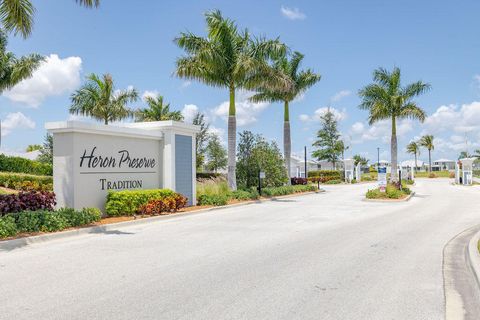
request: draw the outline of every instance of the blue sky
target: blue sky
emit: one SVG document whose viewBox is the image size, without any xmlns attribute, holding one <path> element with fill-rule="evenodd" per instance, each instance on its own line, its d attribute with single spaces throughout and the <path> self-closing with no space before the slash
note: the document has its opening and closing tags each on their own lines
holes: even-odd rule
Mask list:
<svg viewBox="0 0 480 320">
<path fill-rule="evenodd" d="M 77 6 L 74 1 L 36 0 L 37 11 L 35 27 L 31 38 L 10 37 L 9 49 L 18 55 L 37 52 L 49 57 L 34 77 L 0 96 L 0 113 L 3 123 L 2 148 L 18 152 L 31 143 L 41 143 L 45 134 L 44 122 L 68 120 L 69 97 L 89 73 L 112 73 L 118 89 L 134 86 L 141 93 L 161 93 L 174 109 L 184 110 L 187 120 L 196 109 L 205 113 L 215 131 L 225 139 L 226 129 L 225 109 L 228 91 L 173 77 L 175 59 L 183 52 L 171 41 L 183 30 L 205 35 L 204 12 L 219 8 L 224 15 L 237 21 L 239 27 L 247 27 L 253 34 L 279 38 L 292 48 L 305 54 L 304 65 L 322 74 L 322 80 L 291 106 L 292 143 L 294 152 L 300 153 L 305 144 L 311 151 L 311 143 L 319 126 L 318 116 L 329 106 L 337 113 L 341 130 L 351 147 L 346 156 L 359 153 L 375 161 L 377 146 L 382 149 L 382 158 L 389 159 L 389 122 L 381 123 L 371 127 L 366 123 L 367 113 L 358 109 L 358 89 L 371 82 L 372 71 L 378 67 L 401 67 L 404 84 L 421 79 L 432 84 L 432 90 L 417 101 L 430 115 L 424 124 L 406 120 L 399 124 L 399 156 L 400 160 L 412 158 L 404 153 L 406 143 L 425 133 L 435 134 L 436 140 L 435 158 L 456 158 L 461 150 L 480 148 L 480 27 L 477 22 L 480 2 L 467 0 L 461 2 L 443 1 L 248 1 L 165 1 L 143 0 L 134 5 L 129 1 L 102 0 L 100 9 L 88 10 Z M 282 105 L 251 104 L 247 101 L 248 93 L 242 92 L 237 96 L 239 129 L 261 133 L 282 145 Z M 420 157 L 426 160 L 426 151 Z"/>
</svg>

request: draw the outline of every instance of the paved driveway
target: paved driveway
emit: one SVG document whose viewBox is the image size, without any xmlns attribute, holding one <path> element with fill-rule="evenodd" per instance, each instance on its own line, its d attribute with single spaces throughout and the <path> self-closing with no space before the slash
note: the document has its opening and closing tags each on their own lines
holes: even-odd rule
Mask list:
<svg viewBox="0 0 480 320">
<path fill-rule="evenodd" d="M 423 319 L 444 319 L 444 303 L 442 281 L 442 249 L 447 241 L 466 228 L 480 223 L 480 188 L 451 186 L 448 180 L 418 180 L 416 188 L 417 196 L 405 203 L 372 203 L 362 201 L 364 192 L 373 185 L 326 186 L 327 193 L 310 195 L 181 217 L 145 225 L 127 227 L 103 234 L 93 234 L 28 246 L 10 251 L 0 251 L 0 319 L 362 319 Z"/>
</svg>

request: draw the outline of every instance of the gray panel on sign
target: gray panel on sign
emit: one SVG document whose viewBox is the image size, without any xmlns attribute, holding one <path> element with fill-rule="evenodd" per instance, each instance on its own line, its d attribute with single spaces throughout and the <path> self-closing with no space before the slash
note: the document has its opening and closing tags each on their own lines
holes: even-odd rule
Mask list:
<svg viewBox="0 0 480 320">
<path fill-rule="evenodd" d="M 192 206 L 193 188 L 192 184 L 193 179 L 192 174 L 192 136 L 175 135 L 175 166 L 176 170 L 175 175 L 175 184 L 176 192 L 180 193 L 188 198 L 188 204 Z"/>
</svg>

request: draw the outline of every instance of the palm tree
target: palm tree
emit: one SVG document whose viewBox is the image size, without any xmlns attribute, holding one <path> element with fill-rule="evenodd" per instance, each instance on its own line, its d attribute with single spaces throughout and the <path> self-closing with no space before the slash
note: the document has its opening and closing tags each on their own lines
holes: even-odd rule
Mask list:
<svg viewBox="0 0 480 320">
<path fill-rule="evenodd" d="M 228 116 L 228 185 L 231 190 L 236 190 L 236 119 L 235 94 L 237 89 L 243 89 L 254 90 L 261 86 L 274 88 L 279 87 L 289 87 L 289 81 L 276 74 L 268 64 L 269 60 L 283 55 L 286 51 L 286 46 L 278 40 L 266 40 L 262 38 L 253 38 L 247 30 L 239 31 L 236 25 L 232 20 L 223 18 L 219 10 L 205 13 L 208 34 L 206 38 L 189 33 L 182 33 L 175 40 L 176 44 L 188 54 L 176 60 L 176 75 L 182 78 L 197 80 L 211 86 L 229 89 L 230 102 Z"/>
<path fill-rule="evenodd" d="M 434 150 L 434 136 L 432 135 L 423 135 L 419 141 L 419 145 L 428 149 L 429 157 L 429 172 L 433 171 L 432 170 L 431 155 L 431 151 Z"/>
<path fill-rule="evenodd" d="M 359 108 L 369 110 L 369 124 L 371 125 L 379 121 L 391 119 L 391 161 L 392 165 L 391 182 L 398 182 L 397 161 L 397 146 L 396 121 L 403 118 L 417 119 L 423 122 L 426 116 L 425 111 L 421 109 L 412 99 L 426 92 L 430 89 L 430 85 L 421 81 L 415 82 L 404 87 L 401 86 L 401 73 L 399 68 L 395 67 L 391 73 L 382 67 L 374 71 L 373 76 L 374 83 L 368 85 L 359 91 L 359 95 L 363 100 Z"/>
<path fill-rule="evenodd" d="M 480 158 L 480 149 L 476 149 L 474 152 L 473 157 Z"/>
<path fill-rule="evenodd" d="M 35 8 L 30 0 L 0 0 L 0 23 L 5 31 L 12 32 L 16 35 L 21 34 L 23 38 L 27 38 L 31 34 L 34 22 Z M 100 3 L 100 0 L 74 0 L 79 4 L 87 8 L 98 7 Z"/>
<path fill-rule="evenodd" d="M 119 121 L 133 116 L 133 111 L 126 105 L 138 99 L 138 92 L 134 89 L 129 89 L 120 91 L 116 91 L 114 85 L 111 75 L 105 73 L 102 78 L 94 74 L 87 76 L 87 82 L 71 96 L 71 105 L 69 111 L 72 114 L 89 116 L 97 120 L 103 120 L 105 125 L 112 121 Z"/>
<path fill-rule="evenodd" d="M 140 109 L 135 112 L 135 122 L 152 121 L 163 121 L 168 120 L 181 121 L 183 120 L 183 116 L 180 111 L 170 111 L 170 103 L 164 104 L 163 101 L 163 96 L 159 95 L 156 97 L 146 97 L 146 101 L 148 105 L 148 108 Z"/>
<path fill-rule="evenodd" d="M 270 103 L 281 102 L 284 104 L 284 128 L 283 132 L 284 154 L 285 165 L 287 169 L 288 178 L 290 178 L 291 172 L 290 164 L 291 160 L 291 140 L 289 116 L 289 103 L 320 80 L 321 76 L 309 69 L 300 71 L 299 67 L 304 57 L 304 55 L 298 52 L 294 52 L 290 60 L 286 55 L 282 56 L 274 62 L 274 69 L 278 72 L 285 75 L 285 77 L 289 79 L 291 83 L 289 90 L 283 90 L 282 88 L 275 90 L 270 90 L 267 88 L 261 88 L 258 93 L 251 97 L 251 101 L 256 102 L 272 102 Z"/>
<path fill-rule="evenodd" d="M 8 40 L 6 34 L 0 30 L 0 95 L 6 90 L 10 89 L 23 80 L 29 78 L 45 58 L 40 55 L 36 54 L 31 54 L 17 58 L 12 52 L 7 51 Z M 1 120 L 0 122 L 0 147 L 1 145 Z"/>
<path fill-rule="evenodd" d="M 417 162 L 417 156 L 420 155 L 420 147 L 418 143 L 414 141 L 411 141 L 407 146 L 407 153 L 413 154 L 415 158 L 415 169 L 416 171 L 418 167 Z"/>
</svg>

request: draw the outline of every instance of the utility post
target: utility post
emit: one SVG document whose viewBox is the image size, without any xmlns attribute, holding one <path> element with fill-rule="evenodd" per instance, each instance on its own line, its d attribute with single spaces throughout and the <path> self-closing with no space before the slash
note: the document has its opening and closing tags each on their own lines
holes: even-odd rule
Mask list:
<svg viewBox="0 0 480 320">
<path fill-rule="evenodd" d="M 304 168 L 305 176 L 306 180 L 308 178 L 307 169 L 307 148 L 305 145 L 304 150 Z"/>
</svg>

